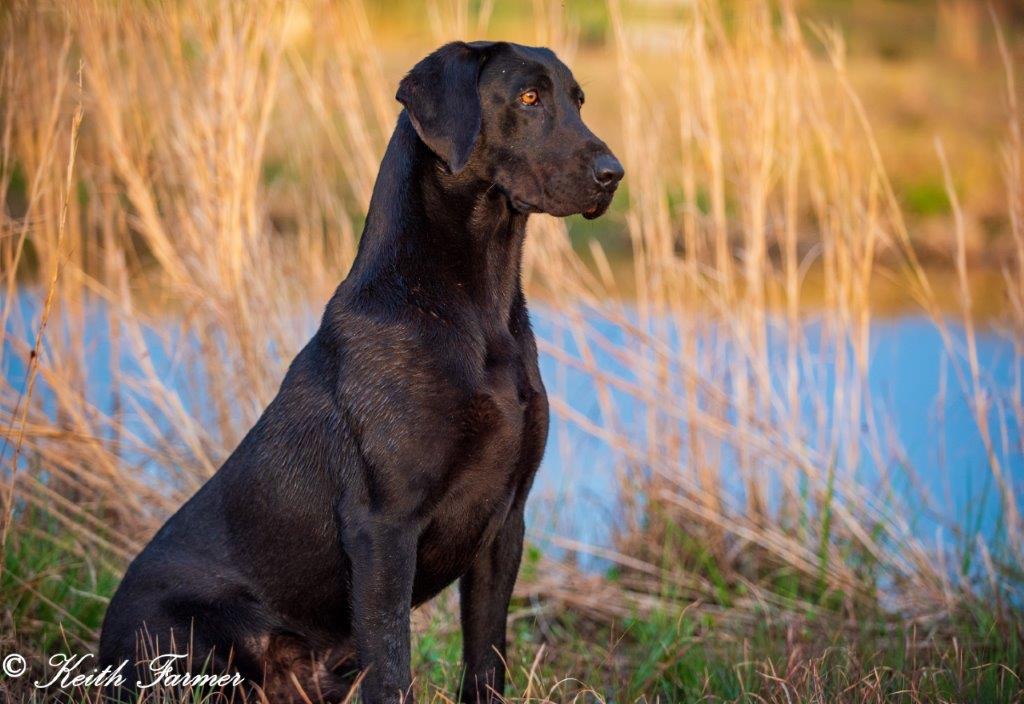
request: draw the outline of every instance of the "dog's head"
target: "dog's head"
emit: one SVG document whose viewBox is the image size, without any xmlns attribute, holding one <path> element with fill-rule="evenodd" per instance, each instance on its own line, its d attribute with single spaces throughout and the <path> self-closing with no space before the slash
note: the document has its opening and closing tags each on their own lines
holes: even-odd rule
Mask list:
<svg viewBox="0 0 1024 704">
<path fill-rule="evenodd" d="M 522 212 L 543 212 L 558 216 L 580 213 L 593 219 L 605 212 L 625 171 L 608 147 L 585 126 L 580 113 L 585 96 L 569 69 L 550 50 L 500 42 L 457 42 L 445 45 L 418 63 L 401 82 L 396 97 L 404 106 L 418 135 L 454 175 L 465 171 L 491 183 L 504 192 L 513 208 Z"/>
</svg>

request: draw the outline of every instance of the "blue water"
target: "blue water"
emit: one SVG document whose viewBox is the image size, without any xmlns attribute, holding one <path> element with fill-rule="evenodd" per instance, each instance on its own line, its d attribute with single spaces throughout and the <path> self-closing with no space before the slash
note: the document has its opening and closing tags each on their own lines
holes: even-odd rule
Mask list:
<svg viewBox="0 0 1024 704">
<path fill-rule="evenodd" d="M 886 443 L 896 443 L 903 453 L 889 453 L 881 468 L 865 453 L 859 466 L 848 470 L 872 494 L 893 503 L 921 540 L 948 539 L 964 544 L 975 533 L 999 542 L 1003 529 L 1002 509 L 971 406 L 950 367 L 948 351 L 933 323 L 922 317 L 908 315 L 872 322 L 869 378 L 875 421 L 885 428 Z M 620 519 L 617 471 L 624 467 L 624 456 L 574 423 L 554 413 L 547 450 L 529 505 L 529 522 L 533 539 L 552 547 L 551 536 L 562 536 L 597 545 L 609 545 Z M 1024 455 L 1017 421 L 999 422 L 1009 411 L 1005 394 L 1012 388 L 1017 360 L 1010 339 L 991 331 L 982 331 L 976 340 L 984 387 L 995 391 L 989 416 L 1000 461 L 1019 498 L 1024 491 Z M 182 395 L 183 403 L 209 427 L 215 427 L 214 408 L 196 386 L 194 371 L 183 364 L 181 352 L 196 342 L 170 325 L 163 329 L 149 328 L 144 336 L 148 357 L 165 387 Z M 95 408 L 109 413 L 112 403 L 111 339 L 106 313 L 99 303 L 86 307 L 84 333 L 89 372 L 83 390 Z M 549 394 L 560 398 L 583 417 L 601 426 L 597 389 L 591 376 L 542 353 L 541 369 Z M 803 332 L 808 357 L 817 360 L 813 369 L 803 370 L 816 384 L 801 389 L 809 401 L 800 414 L 810 422 L 814 397 L 830 398 L 837 384 L 831 350 L 819 348 L 819 323 L 806 321 Z M 27 361 L 16 353 L 11 339 L 35 328 L 38 300 L 24 294 L 5 334 L 1 371 L 13 389 L 23 389 Z M 536 305 L 532 311 L 537 336 L 577 358 L 580 352 L 560 312 Z M 619 433 L 644 441 L 645 408 L 625 392 L 611 391 Z M 628 340 L 623 328 L 597 315 L 585 316 L 588 339 L 601 335 L 618 346 Z M 591 344 L 598 368 L 630 382 L 638 378 L 625 362 Z M 733 502 L 742 503 L 742 484 L 736 480 L 737 464 L 735 451 L 725 452 L 720 469 L 725 487 L 734 487 Z M 785 336 L 778 326 L 769 335 L 769 358 L 781 371 Z M 51 346 L 66 338 L 67 324 L 58 313 L 50 321 L 46 339 Z M 125 419 L 128 430 L 144 439 L 153 438 L 155 433 L 130 412 Z M 118 363 L 123 373 L 136 374 L 142 368 L 124 344 Z M 310 309 L 297 314 L 297 327 L 312 333 L 320 313 Z M 53 396 L 42 384 L 34 392 L 52 417 L 55 413 Z M 160 478 L 162 469 L 141 456 L 124 458 Z M 159 419 L 157 408 L 143 393 L 133 398 L 146 411 Z M 688 333 L 672 328 L 665 335 L 668 347 L 679 350 L 679 337 Z M 770 504 L 778 501 L 778 486 L 765 481 Z M 963 331 L 954 325 L 950 328 L 957 346 L 963 347 Z M 175 429 L 169 421 L 155 432 L 174 435 Z M 685 408 L 682 389 L 665 389 L 679 397 L 679 408 Z M 778 374 L 777 393 L 784 394 L 783 374 Z M 930 497 L 929 507 L 920 499 L 922 491 Z M 940 395 L 940 380 L 946 377 L 946 390 Z"/>
</svg>

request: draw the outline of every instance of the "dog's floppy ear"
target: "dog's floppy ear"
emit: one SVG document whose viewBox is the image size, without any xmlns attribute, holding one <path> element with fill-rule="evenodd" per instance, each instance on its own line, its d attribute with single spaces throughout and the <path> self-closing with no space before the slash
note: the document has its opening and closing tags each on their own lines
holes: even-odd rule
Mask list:
<svg viewBox="0 0 1024 704">
<path fill-rule="evenodd" d="M 478 89 L 478 77 L 490 42 L 453 42 L 443 46 L 416 64 L 400 83 L 396 98 L 405 108 L 417 133 L 426 145 L 445 162 L 452 173 L 457 173 L 465 166 L 476 142 L 481 126 L 481 107 Z"/>
</svg>

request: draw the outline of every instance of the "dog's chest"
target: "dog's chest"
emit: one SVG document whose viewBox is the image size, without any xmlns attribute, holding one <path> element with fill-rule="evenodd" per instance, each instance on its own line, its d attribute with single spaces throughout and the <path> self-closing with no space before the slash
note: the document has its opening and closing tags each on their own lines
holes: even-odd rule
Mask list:
<svg viewBox="0 0 1024 704">
<path fill-rule="evenodd" d="M 522 437 L 530 399 L 540 392 L 539 374 L 536 365 L 536 359 L 525 352 L 519 342 L 506 331 L 488 344 L 470 390 L 465 394 L 456 412 L 457 424 L 449 430 L 460 439 L 460 455 L 456 463 L 464 470 L 490 471 L 502 475 L 507 474 L 509 461 L 515 458 Z"/>
<path fill-rule="evenodd" d="M 457 440 L 438 501 L 431 512 L 431 519 L 420 545 L 417 597 L 427 598 L 465 572 L 479 549 L 489 543 L 504 522 L 527 473 L 532 476 L 536 464 L 524 461 L 524 456 L 536 453 L 536 443 L 543 443 L 543 437 L 534 437 L 540 432 L 538 406 L 543 399 L 534 360 L 527 359 L 517 352 L 513 354 L 493 355 L 485 366 L 483 381 L 458 410 L 451 431 Z"/>
<path fill-rule="evenodd" d="M 482 522 L 495 513 L 503 514 L 515 492 L 522 469 L 520 460 L 529 411 L 529 401 L 538 391 L 531 386 L 525 362 L 518 356 L 510 355 L 488 364 L 482 384 L 466 399 L 465 404 L 457 413 L 457 422 L 452 431 L 457 440 L 447 475 L 448 484 L 445 488 L 442 512 L 471 517 Z"/>
</svg>

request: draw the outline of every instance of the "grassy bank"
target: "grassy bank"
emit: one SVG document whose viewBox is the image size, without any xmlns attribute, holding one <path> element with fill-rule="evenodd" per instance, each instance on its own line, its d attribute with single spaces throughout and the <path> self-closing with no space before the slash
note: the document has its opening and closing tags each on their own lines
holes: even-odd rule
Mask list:
<svg viewBox="0 0 1024 704">
<path fill-rule="evenodd" d="M 1001 620 L 984 604 L 962 609 L 939 622 L 913 624 L 883 612 L 852 614 L 810 608 L 737 610 L 717 605 L 674 598 L 669 584 L 652 609 L 616 618 L 596 618 L 585 609 L 568 608 L 554 595 L 539 594 L 530 582 L 521 587 L 511 609 L 508 675 L 510 701 L 681 702 L 707 701 L 770 702 L 1014 702 L 1024 695 L 1017 668 L 1022 657 L 1020 625 Z M 0 693 L 13 702 L 51 701 L 31 684 L 50 681 L 56 670 L 43 664 L 55 652 L 85 653 L 94 648 L 104 608 L 120 575 L 59 544 L 61 539 L 21 530 L 8 544 L 0 593 L 4 604 L 2 653 L 18 652 L 29 658 L 28 674 L 0 683 Z M 414 616 L 414 689 L 420 702 L 457 702 L 461 643 L 456 592 L 450 590 Z M 144 697 L 146 702 L 224 702 L 215 695 L 193 697 L 168 688 Z M 68 687 L 73 702 L 96 702 L 96 689 Z M 527 570 L 542 568 L 536 560 Z"/>
<path fill-rule="evenodd" d="M 627 188 L 596 239 L 555 218 L 533 217 L 524 263 L 526 286 L 556 322 L 538 345 L 560 372 L 547 381 L 557 421 L 601 445 L 605 471 L 617 489 L 610 539 L 598 546 L 533 531 L 512 617 L 511 682 L 518 699 L 629 701 L 1020 701 L 1024 542 L 1021 518 L 1024 351 L 1024 149 L 1014 46 L 995 17 L 991 46 L 970 55 L 999 80 L 1000 149 L 989 165 L 1002 218 L 997 293 L 979 296 L 971 255 L 972 210 L 961 203 L 958 164 L 945 139 L 931 141 L 926 159 L 941 177 L 943 237 L 919 246 L 924 222 L 910 211 L 938 196 L 909 193 L 889 177 L 889 159 L 853 77 L 844 35 L 807 20 L 788 3 L 696 3 L 670 16 L 675 38 L 652 54 L 636 39 L 634 7 L 608 0 L 599 49 L 563 4 L 537 2 L 516 39 L 550 45 L 567 61 L 597 50 L 610 79 L 589 83 L 587 111 L 615 110 L 613 144 L 627 167 Z M 4 7 L 0 103 L 0 195 L 6 207 L 0 246 L 3 336 L 0 384 L 3 484 L 0 648 L 27 654 L 33 666 L 60 645 L 82 653 L 95 647 L 101 614 L 123 568 L 162 521 L 216 469 L 268 402 L 319 310 L 350 264 L 383 145 L 397 112 L 386 60 L 378 53 L 372 8 L 353 2 L 88 2 Z M 923 487 L 952 470 L 941 459 L 915 466 L 872 381 L 873 324 L 885 312 L 878 288 L 929 322 L 943 342 L 940 394 L 965 398 L 966 417 L 952 429 L 934 422 L 936 448 L 972 442 L 983 448 L 977 502 L 944 504 Z M 459 663 L 453 594 L 416 614 L 417 686 L 423 701 L 451 699 Z M 437 3 L 415 49 L 418 56 L 446 39 L 487 34 L 490 4 Z M 597 398 L 594 413 L 581 412 L 558 383 L 563 370 L 585 375 Z M 982 367 L 977 346 L 981 332 L 1002 339 L 1012 360 L 1005 375 Z M 42 699 L 22 678 L 0 683 L 14 700 Z M 572 445 L 556 435 L 547 450 L 572 457 Z M 935 522 L 934 537 L 914 528 L 921 515 Z M 600 557 L 597 568 L 578 567 L 587 555 Z"/>
</svg>

